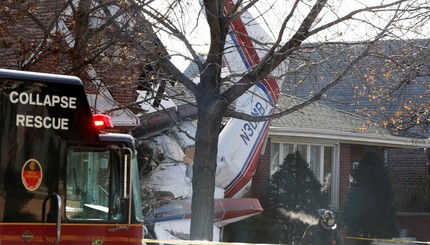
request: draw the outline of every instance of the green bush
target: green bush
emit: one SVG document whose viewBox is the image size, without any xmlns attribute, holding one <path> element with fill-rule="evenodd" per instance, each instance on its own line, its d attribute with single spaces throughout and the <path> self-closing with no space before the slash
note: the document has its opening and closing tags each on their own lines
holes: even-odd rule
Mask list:
<svg viewBox="0 0 430 245">
<path fill-rule="evenodd" d="M 291 243 L 295 240 L 300 240 L 301 236 L 308 225 L 299 217 L 304 217 L 308 214 L 316 214 L 317 210 L 326 206 L 326 201 L 321 192 L 321 185 L 314 175 L 307 162 L 303 159 L 298 151 L 297 151 L 286 156 L 283 163 L 275 173 L 271 177 L 269 192 L 269 209 L 265 214 L 271 217 L 274 217 L 283 224 L 285 232 L 278 240 L 283 243 Z M 279 211 L 284 209 L 284 213 Z"/>
<path fill-rule="evenodd" d="M 398 236 L 398 228 L 395 216 L 396 210 L 394 203 L 394 193 L 388 171 L 385 167 L 383 160 L 376 152 L 368 152 L 360 162 L 358 167 L 354 168 L 351 174 L 353 178 L 345 209 L 344 216 L 348 234 L 352 236 L 358 236 L 384 238 L 392 238 Z"/>
</svg>

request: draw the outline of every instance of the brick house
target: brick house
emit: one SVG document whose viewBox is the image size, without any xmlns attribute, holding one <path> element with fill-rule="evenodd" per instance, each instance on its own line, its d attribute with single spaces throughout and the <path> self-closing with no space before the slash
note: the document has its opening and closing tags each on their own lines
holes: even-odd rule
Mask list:
<svg viewBox="0 0 430 245">
<path fill-rule="evenodd" d="M 379 44 L 375 50 L 344 78 L 345 82 L 334 87 L 316 104 L 310 106 L 299 112 L 272 121 L 265 150 L 260 157 L 260 164 L 253 179 L 252 196 L 259 198 L 263 205 L 267 202 L 267 188 L 270 176 L 283 159 L 286 154 L 296 149 L 303 152 L 322 184 L 327 173 L 333 171 L 331 203 L 332 208 L 342 211 L 345 205 L 349 191 L 349 177 L 354 164 L 358 164 L 367 150 L 377 150 L 385 161 L 392 177 L 396 203 L 399 208 L 398 219 L 410 235 L 422 240 L 430 240 L 426 230 L 430 228 L 421 226 L 425 222 L 430 223 L 430 216 L 412 213 L 410 203 L 421 196 L 423 189 L 423 183 L 428 183 L 429 169 L 429 155 L 427 149 L 430 142 L 424 130 L 411 130 L 402 134 L 396 134 L 381 126 L 381 119 L 390 115 L 403 106 L 410 105 L 410 99 L 415 98 L 415 105 L 425 104 L 430 98 L 424 85 L 430 79 L 427 72 L 428 56 L 423 54 L 423 45 L 429 45 L 425 40 L 412 40 L 410 44 L 389 40 Z M 281 97 L 278 106 L 282 108 L 286 108 L 297 102 L 295 98 L 307 99 L 321 89 L 323 85 L 332 80 L 339 74 L 351 58 L 362 50 L 366 44 L 358 43 L 342 43 L 305 47 L 289 60 L 289 70 L 286 74 L 282 92 L 293 97 Z M 395 90 L 389 104 L 371 103 L 369 96 L 377 96 L 372 89 L 377 87 L 378 79 L 387 84 L 397 80 L 406 81 L 399 91 Z M 391 75 L 392 63 L 386 61 L 390 55 L 400 60 L 399 63 L 418 68 L 414 77 L 403 74 Z M 191 65 L 184 72 L 188 77 L 197 74 L 196 66 Z M 366 112 L 365 107 L 381 112 L 375 116 Z M 364 84 L 364 90 L 356 89 Z M 416 99 L 415 95 L 422 95 L 421 99 Z M 387 67 L 379 70 L 373 68 Z M 382 74 L 374 74 L 378 70 Z M 363 81 L 367 77 L 369 82 Z"/>
<path fill-rule="evenodd" d="M 418 176 L 427 176 L 428 155 L 425 150 L 430 142 L 426 140 L 415 140 L 405 137 L 393 136 L 386 130 L 376 124 L 367 123 L 368 119 L 351 113 L 339 110 L 319 104 L 312 104 L 299 112 L 295 112 L 287 116 L 272 121 L 268 141 L 260 159 L 260 164 L 253 179 L 252 188 L 252 195 L 259 198 L 264 207 L 267 203 L 267 189 L 270 175 L 275 171 L 286 155 L 294 150 L 299 150 L 309 163 L 311 168 L 322 185 L 326 184 L 328 173 L 331 178 L 329 191 L 330 195 L 330 206 L 341 213 L 345 205 L 349 191 L 350 175 L 353 166 L 359 163 L 361 159 L 368 150 L 378 151 L 384 157 L 392 178 L 397 202 L 402 202 L 407 198 L 406 193 L 416 192 L 421 180 Z M 408 231 L 408 235 L 415 237 L 419 240 L 424 239 L 430 239 L 422 225 L 423 217 L 404 213 L 399 213 L 398 219 L 402 227 Z M 280 101 L 282 105 L 294 103 L 292 98 L 285 97 Z M 422 224 L 418 229 L 417 224 Z M 427 216 L 426 222 L 430 221 Z"/>
<path fill-rule="evenodd" d="M 102 17 L 112 22 L 117 11 L 127 13 L 131 11 L 128 5 L 113 2 L 108 4 L 105 3 L 98 5 L 89 1 L 74 2 L 75 6 L 71 6 L 69 1 L 48 0 L 44 1 L 16 2 L 6 2 L 0 5 L 0 30 L 2 34 L 0 38 L 0 68 L 32 71 L 70 75 L 75 75 L 83 81 L 93 113 L 102 113 L 111 115 L 117 131 L 126 132 L 140 124 L 135 111 L 130 109 L 136 98 L 137 81 L 143 80 L 142 74 L 147 64 L 144 52 L 136 46 L 124 44 L 134 37 L 125 31 L 125 27 L 103 24 Z M 131 25 L 127 28 L 134 28 L 132 33 L 138 35 L 152 31 L 144 26 L 135 26 Z M 116 19 L 115 23 L 130 21 L 127 15 L 123 14 Z M 103 38 L 111 40 L 106 43 Z M 142 35 L 139 40 L 145 40 Z"/>
<path fill-rule="evenodd" d="M 261 190 L 268 182 L 269 172 L 282 158 L 275 158 L 276 154 L 282 156 L 293 148 L 299 146 L 306 154 L 307 159 L 320 181 L 324 182 L 326 153 L 332 156 L 332 170 L 335 177 L 332 188 L 331 206 L 342 211 L 348 194 L 349 182 L 349 174 L 354 164 L 359 163 L 361 156 L 370 148 L 378 151 L 383 156 L 390 173 L 395 193 L 396 203 L 399 209 L 398 219 L 409 235 L 421 240 L 430 240 L 430 236 L 427 232 L 430 228 L 423 224 L 430 224 L 430 216 L 422 211 L 423 196 L 427 194 L 429 183 L 429 155 L 427 149 L 429 135 L 426 118 L 422 123 L 403 131 L 396 131 L 395 125 L 390 125 L 390 119 L 404 108 L 412 109 L 408 113 L 413 114 L 427 105 L 430 99 L 427 86 L 430 80 L 429 72 L 428 40 L 417 39 L 405 41 L 401 40 L 385 40 L 377 43 L 363 60 L 358 63 L 348 74 L 344 75 L 342 82 L 323 95 L 317 104 L 272 122 L 267 146 L 261 160 L 261 165 L 255 178 L 257 183 L 262 183 L 262 188 L 253 182 L 253 195 L 260 196 L 265 194 Z M 305 46 L 289 59 L 289 66 L 282 92 L 306 100 L 326 85 L 340 76 L 350 60 L 360 54 L 367 44 L 359 43 L 337 43 Z M 288 107 L 291 101 L 285 100 L 278 103 L 282 107 Z M 384 123 L 389 126 L 383 129 L 372 122 Z M 388 91 L 391 96 L 384 100 L 380 95 Z M 316 162 L 320 164 L 320 168 L 313 166 Z"/>
</svg>

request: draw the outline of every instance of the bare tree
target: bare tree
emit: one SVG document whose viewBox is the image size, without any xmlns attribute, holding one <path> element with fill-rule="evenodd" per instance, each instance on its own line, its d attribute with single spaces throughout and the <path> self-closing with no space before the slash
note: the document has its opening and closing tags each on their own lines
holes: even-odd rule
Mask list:
<svg viewBox="0 0 430 245">
<path fill-rule="evenodd" d="M 343 82 L 348 73 L 354 69 L 363 58 L 374 52 L 373 47 L 377 41 L 389 38 L 405 38 L 405 34 L 413 29 L 405 24 L 424 23 L 422 17 L 429 16 L 424 7 L 427 3 L 416 1 L 393 1 L 372 5 L 359 4 L 357 8 L 343 13 L 333 3 L 326 0 L 306 1 L 286 1 L 283 9 L 277 9 L 277 15 L 268 17 L 268 13 L 262 11 L 258 1 L 203 1 L 199 14 L 205 15 L 208 27 L 206 36 L 210 37 L 205 60 L 201 61 L 193 43 L 185 37 L 188 31 L 193 29 L 184 29 L 183 24 L 188 16 L 185 10 L 193 6 L 191 2 L 175 1 L 164 2 L 164 5 L 157 1 L 148 1 L 136 3 L 148 19 L 154 21 L 153 30 L 167 33 L 171 38 L 183 41 L 188 53 L 171 53 L 171 55 L 182 56 L 196 63 L 199 70 L 200 81 L 197 85 L 183 75 L 173 66 L 167 57 L 159 56 L 154 57 L 161 66 L 170 71 L 173 76 L 194 94 L 198 111 L 198 125 L 196 139 L 196 153 L 194 161 L 194 167 L 191 233 L 191 239 L 212 239 L 213 198 L 218 138 L 223 117 L 235 117 L 250 121 L 255 121 L 284 116 L 322 98 L 331 88 Z M 312 94 L 302 103 L 289 108 L 278 108 L 277 113 L 267 117 L 257 117 L 234 111 L 232 106 L 237 99 L 259 81 L 270 75 L 276 68 L 288 59 L 300 57 L 301 52 L 330 41 L 341 41 L 345 32 L 355 32 L 359 27 L 361 32 L 361 48 L 348 58 L 341 71 Z M 268 48 L 260 61 L 241 74 L 233 74 L 228 77 L 222 77 L 223 57 L 233 47 L 226 45 L 226 39 L 233 29 L 234 21 L 253 8 L 260 10 L 260 20 L 277 19 L 278 28 L 271 43 L 263 43 Z M 305 42 L 313 42 L 314 47 L 305 44 Z M 292 84 L 297 84 L 301 81 L 288 81 Z M 238 81 L 231 81 L 235 76 Z M 260 41 L 249 37 L 255 42 Z"/>
<path fill-rule="evenodd" d="M 344 10 L 338 1 L 318 0 L 265 1 L 251 0 L 202 1 L 200 6 L 197 1 L 156 0 L 102 1 L 44 1 L 55 9 L 48 15 L 43 15 L 44 11 L 34 3 L 1 0 L 0 5 L 0 28 L 5 35 L 0 37 L 1 50 L 16 50 L 0 53 L 2 60 L 20 61 L 9 67 L 17 66 L 22 69 L 45 71 L 78 75 L 86 81 L 98 81 L 92 89 L 100 92 L 100 88 L 132 90 L 137 86 L 136 82 L 148 66 L 156 66 L 156 71 L 169 71 L 160 74 L 186 87 L 194 96 L 195 101 L 188 101 L 198 107 L 198 125 L 196 137 L 196 152 L 194 163 L 191 233 L 191 239 L 212 240 L 212 234 L 215 179 L 218 140 L 223 118 L 234 117 L 249 121 L 260 121 L 287 115 L 321 99 L 335 86 L 345 82 L 347 75 L 359 66 L 364 58 L 372 54 L 382 53 L 375 49 L 375 45 L 379 40 L 394 39 L 408 39 L 410 34 L 422 34 L 429 17 L 427 1 L 415 0 L 383 1 L 366 5 L 356 1 L 353 9 Z M 342 68 L 327 81 L 319 84 L 303 103 L 286 108 L 277 107 L 271 116 L 253 116 L 233 110 L 235 101 L 257 83 L 267 77 L 285 80 L 287 88 L 302 84 L 301 80 L 290 79 L 292 71 L 278 70 L 287 60 L 301 60 L 298 68 L 317 66 L 305 54 L 325 44 L 343 44 L 348 37 L 350 41 L 360 39 L 360 47 L 342 63 Z M 229 34 L 248 35 L 244 33 L 233 33 L 235 21 L 245 16 L 247 12 L 252 12 L 259 23 L 268 27 L 268 32 L 272 40 L 246 37 L 261 47 L 265 47 L 264 55 L 247 70 L 222 76 L 223 56 L 239 47 L 227 42 Z M 179 70 L 171 60 L 176 57 L 193 62 L 198 66 L 200 82 L 196 84 Z M 32 33 L 38 33 L 31 38 L 11 30 L 17 16 L 24 16 Z M 157 37 L 164 34 L 173 39 L 181 41 L 186 50 L 179 52 L 164 48 Z M 190 34 L 208 38 L 204 50 L 190 38 Z M 423 116 L 420 122 L 428 120 L 428 109 L 426 105 L 422 108 L 415 108 L 415 115 Z M 195 21 L 200 14 L 206 17 L 204 32 L 195 34 L 200 23 Z M 413 73 L 413 69 L 406 69 L 404 79 L 396 79 L 406 84 L 408 75 L 417 76 L 422 73 Z M 392 59 L 393 70 L 409 67 Z M 391 84 L 391 92 L 401 88 L 403 84 L 398 82 L 398 86 Z M 191 16 L 190 9 L 196 9 L 197 17 Z M 89 16 L 100 21 L 95 24 L 89 21 Z M 185 24 L 191 20 L 196 23 L 193 27 Z M 250 24 L 245 17 L 243 23 L 245 27 Z M 203 51 L 205 60 L 199 59 Z M 124 105 L 132 104 L 130 98 Z M 394 125 L 398 121 L 386 121 Z M 367 83 L 374 78 L 366 78 Z M 348 5 L 352 2 L 342 1 Z M 391 93 L 380 93 L 384 96 Z"/>
<path fill-rule="evenodd" d="M 132 91 L 139 85 L 139 81 L 147 79 L 142 73 L 146 69 L 155 64 L 147 59 L 144 53 L 139 51 L 138 46 L 144 42 L 158 42 L 155 34 L 151 32 L 150 26 L 145 26 L 146 22 L 138 22 L 137 16 L 141 16 L 128 3 L 121 1 L 66 1 L 22 2 L 2 0 L 0 4 L 0 12 L 2 19 L 0 26 L 2 32 L 0 48 L 2 51 L 0 55 L 2 66 L 16 69 L 63 74 L 76 75 L 84 81 L 87 92 L 97 94 L 113 102 L 119 102 L 123 105 L 116 109 L 131 108 L 135 110 L 140 108 L 134 105 L 135 95 Z M 150 50 L 156 53 L 162 53 L 164 50 Z"/>
</svg>

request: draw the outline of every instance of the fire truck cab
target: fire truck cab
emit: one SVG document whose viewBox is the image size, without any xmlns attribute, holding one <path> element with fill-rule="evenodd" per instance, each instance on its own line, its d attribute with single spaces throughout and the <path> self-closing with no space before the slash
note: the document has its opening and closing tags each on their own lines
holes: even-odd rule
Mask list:
<svg viewBox="0 0 430 245">
<path fill-rule="evenodd" d="M 141 244 L 146 230 L 143 224 L 136 157 L 133 138 L 129 135 L 121 134 L 103 133 L 96 127 L 81 80 L 77 77 L 0 69 L 0 128 L 1 132 L 0 155 L 0 244 Z M 108 123 L 103 116 L 98 116 L 100 126 Z"/>
</svg>

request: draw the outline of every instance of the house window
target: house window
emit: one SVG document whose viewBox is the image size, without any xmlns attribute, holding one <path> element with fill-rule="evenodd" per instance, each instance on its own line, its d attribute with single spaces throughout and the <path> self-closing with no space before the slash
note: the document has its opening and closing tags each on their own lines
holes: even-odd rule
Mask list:
<svg viewBox="0 0 430 245">
<path fill-rule="evenodd" d="M 271 167 L 271 174 L 272 174 L 277 171 L 280 165 L 288 154 L 293 153 L 294 149 L 294 144 L 282 143 L 271 143 L 271 155 L 270 159 Z"/>
<path fill-rule="evenodd" d="M 336 203 L 337 195 L 335 192 L 337 183 L 338 175 L 335 170 L 335 145 L 317 144 L 301 144 L 278 142 L 271 142 L 271 155 L 270 159 L 271 163 L 271 174 L 277 171 L 279 167 L 283 162 L 286 156 L 295 150 L 299 151 L 301 155 L 308 163 L 310 168 L 316 177 L 320 182 L 322 186 L 322 191 L 326 194 L 328 202 L 333 206 L 337 206 Z"/>
<path fill-rule="evenodd" d="M 317 179 L 321 180 L 321 171 L 320 171 L 322 166 L 321 165 L 321 146 L 317 145 L 311 145 L 310 148 L 310 153 L 308 162 L 310 166 L 311 169 L 317 178 Z M 306 159 L 303 155 L 302 157 L 303 157 Z"/>
<path fill-rule="evenodd" d="M 280 161 L 281 161 L 279 156 L 280 150 L 280 143 L 271 143 L 271 149 L 270 164 L 271 174 L 272 174 L 277 171 L 277 170 L 279 166 Z"/>
</svg>

